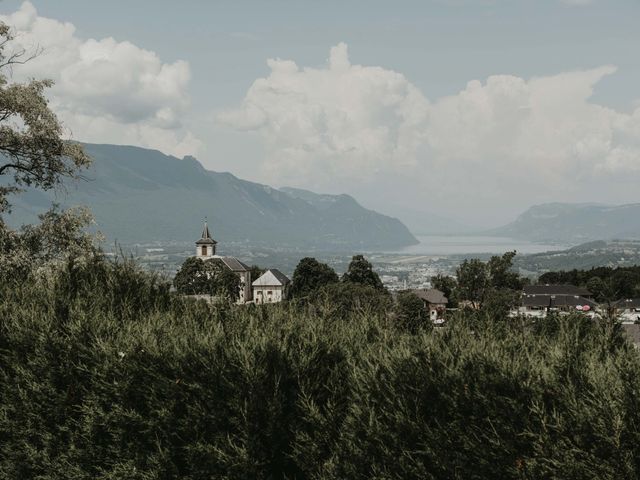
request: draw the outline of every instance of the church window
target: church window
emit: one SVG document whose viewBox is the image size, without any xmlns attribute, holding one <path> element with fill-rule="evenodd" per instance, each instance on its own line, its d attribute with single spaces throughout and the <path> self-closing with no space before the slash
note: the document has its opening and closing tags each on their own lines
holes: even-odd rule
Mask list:
<svg viewBox="0 0 640 480">
<path fill-rule="evenodd" d="M 202 246 L 202 254 L 203 256 L 207 256 L 207 248 L 206 246 Z"/>
</svg>

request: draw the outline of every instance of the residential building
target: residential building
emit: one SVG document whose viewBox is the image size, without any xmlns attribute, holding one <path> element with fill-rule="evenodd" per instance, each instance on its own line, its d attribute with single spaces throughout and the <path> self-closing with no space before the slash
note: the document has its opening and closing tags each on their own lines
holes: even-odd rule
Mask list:
<svg viewBox="0 0 640 480">
<path fill-rule="evenodd" d="M 623 323 L 631 323 L 640 322 L 640 298 L 632 298 L 628 299 L 624 299 L 620 300 L 613 305 L 615 313 L 620 318 Z"/>
<path fill-rule="evenodd" d="M 432 289 L 414 289 L 410 291 L 420 298 L 423 301 L 424 307 L 429 313 L 430 319 L 435 323 L 443 323 L 445 318 L 446 307 L 448 303 L 448 299 L 440 290 L 431 288 Z"/>
<path fill-rule="evenodd" d="M 521 303 L 518 313 L 530 316 L 544 316 L 549 312 L 585 312 L 594 313 L 598 305 L 593 299 L 591 292 L 584 288 L 571 285 L 528 285 L 523 288 Z"/>
<path fill-rule="evenodd" d="M 269 269 L 262 275 L 252 283 L 253 295 L 254 302 L 257 304 L 276 303 L 280 302 L 286 298 L 287 292 L 287 288 L 290 282 L 289 278 L 277 269 Z"/>
<path fill-rule="evenodd" d="M 561 295 L 580 296 L 588 299 L 592 299 L 593 295 L 588 289 L 566 284 L 559 285 L 549 284 L 541 284 L 537 285 L 527 285 L 523 287 L 523 295 L 545 295 L 549 296 L 554 295 L 556 296 Z"/>
</svg>

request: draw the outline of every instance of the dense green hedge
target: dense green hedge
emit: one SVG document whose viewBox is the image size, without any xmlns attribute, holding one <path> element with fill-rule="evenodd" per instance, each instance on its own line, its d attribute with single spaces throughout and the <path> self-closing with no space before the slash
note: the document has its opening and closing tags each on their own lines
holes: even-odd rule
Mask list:
<svg viewBox="0 0 640 480">
<path fill-rule="evenodd" d="M 615 326 L 597 324 L 580 317 L 550 320 L 530 326 L 517 320 L 459 317 L 446 328 L 408 334 L 381 311 L 359 311 L 345 318 L 317 308 L 282 305 L 253 308 L 214 306 L 172 297 L 164 283 L 139 271 L 130 262 L 116 265 L 97 260 L 88 265 L 69 263 L 56 274 L 0 288 L 0 478 L 208 479 L 213 478 L 436 478 L 440 479 L 519 478 L 637 478 L 640 467 L 640 358 Z"/>
</svg>

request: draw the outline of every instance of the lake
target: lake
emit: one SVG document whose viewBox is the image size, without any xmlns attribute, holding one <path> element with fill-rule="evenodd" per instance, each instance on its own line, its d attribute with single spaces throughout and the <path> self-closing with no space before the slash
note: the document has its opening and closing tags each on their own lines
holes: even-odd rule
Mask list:
<svg viewBox="0 0 640 480">
<path fill-rule="evenodd" d="M 402 248 L 388 253 L 397 253 L 411 255 L 444 255 L 489 253 L 494 254 L 500 254 L 509 251 L 515 250 L 520 254 L 527 254 L 538 253 L 555 250 L 562 250 L 570 247 L 569 245 L 533 243 L 526 241 L 503 237 L 481 236 L 458 236 L 431 235 L 427 236 L 415 236 L 421 242 L 416 245 Z"/>
</svg>

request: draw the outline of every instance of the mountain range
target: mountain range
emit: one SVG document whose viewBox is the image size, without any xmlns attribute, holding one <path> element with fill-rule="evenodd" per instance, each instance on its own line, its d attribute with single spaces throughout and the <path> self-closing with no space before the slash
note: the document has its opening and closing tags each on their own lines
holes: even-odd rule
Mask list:
<svg viewBox="0 0 640 480">
<path fill-rule="evenodd" d="M 86 205 L 93 211 L 99 229 L 111 242 L 132 243 L 160 243 L 194 241 L 198 238 L 206 216 L 217 240 L 253 244 L 340 250 L 397 248 L 417 243 L 416 239 L 401 221 L 365 208 L 349 195 L 324 195 L 293 188 L 276 189 L 269 186 L 240 179 L 231 174 L 206 170 L 195 158 L 188 156 L 181 159 L 144 148 L 101 144 L 84 144 L 85 150 L 93 160 L 92 166 L 84 175 L 87 180 L 68 185 L 65 192 L 54 193 L 31 189 L 12 198 L 13 212 L 5 219 L 12 225 L 30 223 L 55 200 L 63 206 Z"/>
<path fill-rule="evenodd" d="M 548 203 L 531 207 L 512 222 L 502 227 L 491 230 L 485 233 L 497 236 L 504 236 L 538 242 L 561 242 L 569 244 L 577 244 L 597 240 L 624 239 L 640 239 L 640 203 L 615 206 L 595 204 Z"/>
<path fill-rule="evenodd" d="M 578 269 L 583 270 L 604 266 L 613 268 L 640 265 L 640 240 L 604 240 L 588 242 L 567 249 L 516 256 L 514 265 L 521 273 L 532 278 L 549 271 L 568 270 Z"/>
</svg>

